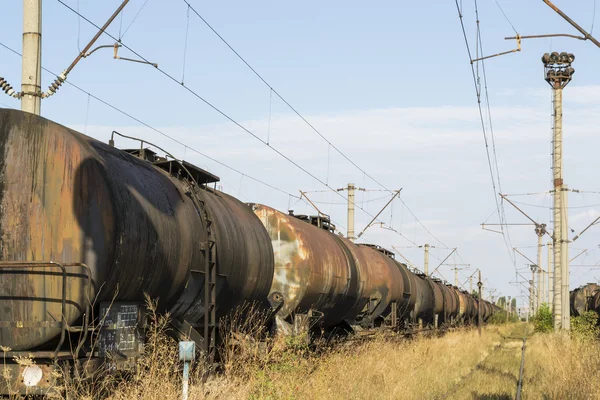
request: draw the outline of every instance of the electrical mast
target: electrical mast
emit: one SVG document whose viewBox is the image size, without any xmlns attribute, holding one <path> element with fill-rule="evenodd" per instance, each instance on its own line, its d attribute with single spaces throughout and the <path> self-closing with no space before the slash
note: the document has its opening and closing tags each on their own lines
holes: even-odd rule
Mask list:
<svg viewBox="0 0 600 400">
<path fill-rule="evenodd" d="M 537 269 L 538 275 L 537 300 L 536 298 L 536 314 L 539 310 L 539 308 L 542 303 L 544 299 L 545 284 L 544 283 L 544 272 L 542 266 L 542 252 L 543 242 L 542 240 L 545 233 L 545 229 L 542 229 L 541 226 L 536 226 L 535 230 L 538 237 Z"/>
<path fill-rule="evenodd" d="M 424 274 L 427 276 L 429 276 L 429 252 L 430 246 L 429 244 L 425 244 L 424 247 Z"/>
<path fill-rule="evenodd" d="M 553 245 L 552 241 L 547 243 L 548 249 L 548 304 L 551 311 L 553 312 L 554 308 L 554 279 L 552 255 L 553 255 Z"/>
<path fill-rule="evenodd" d="M 42 0 L 23 0 L 23 33 L 22 56 L 22 81 L 21 90 L 23 94 L 21 101 L 21 110 L 39 115 L 41 111 L 41 39 L 42 15 Z"/>
<path fill-rule="evenodd" d="M 538 305 L 535 300 L 540 296 L 536 296 L 536 281 L 535 279 L 538 268 L 536 264 L 531 264 L 530 266 L 532 274 L 532 278 L 530 282 L 530 314 L 533 318 L 537 313 Z M 537 291 L 539 294 L 539 288 L 538 286 Z M 539 281 L 537 285 L 539 286 Z"/>
<path fill-rule="evenodd" d="M 550 85 L 553 91 L 554 121 L 553 144 L 553 206 L 554 228 L 553 236 L 554 264 L 554 330 L 570 330 L 569 283 L 568 252 L 568 239 L 567 235 L 568 219 L 566 207 L 566 195 L 563 177 L 562 105 L 562 91 L 571 80 L 574 70 L 571 65 L 575 58 L 573 54 L 552 52 L 544 54 L 542 58 L 545 71 L 545 79 Z"/>
<path fill-rule="evenodd" d="M 354 225 L 355 227 L 355 190 L 360 190 L 365 191 L 365 188 L 356 188 L 353 183 L 348 183 L 347 187 L 343 188 L 337 189 L 337 191 L 341 191 L 346 190 L 348 191 L 347 202 L 348 200 L 347 221 L 347 239 L 353 242 L 356 239 Z"/>
</svg>

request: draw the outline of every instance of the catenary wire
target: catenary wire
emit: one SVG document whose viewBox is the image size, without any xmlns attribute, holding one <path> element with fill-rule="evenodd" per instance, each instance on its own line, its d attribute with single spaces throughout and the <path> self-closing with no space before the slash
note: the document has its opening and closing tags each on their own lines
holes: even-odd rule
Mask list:
<svg viewBox="0 0 600 400">
<path fill-rule="evenodd" d="M 247 174 L 216 159 L 206 154 L 195 149 L 175 138 L 152 126 L 129 113 L 109 103 L 70 81 L 66 81 L 66 83 L 88 96 L 88 98 L 92 98 L 110 108 L 135 121 L 151 130 L 188 149 L 228 169 L 241 175 L 242 178 L 245 177 L 280 193 L 288 195 L 289 197 L 298 199 L 297 201 L 303 200 L 308 205 L 309 205 L 307 201 L 297 196 L 264 181 Z M 22 54 L 1 42 L 0 45 L 1 46 L 18 56 L 22 58 Z M 338 227 L 340 227 L 346 230 L 345 226 L 331 219 L 332 222 Z M 53 75 L 57 75 L 54 72 L 42 66 L 41 68 L 45 71 Z"/>
<path fill-rule="evenodd" d="M 130 23 L 123 32 L 120 36 L 121 41 L 125 35 L 130 28 L 134 23 L 145 7 L 149 0 L 146 0 L 136 14 Z"/>
<path fill-rule="evenodd" d="M 255 68 L 251 66 L 249 62 L 243 57 L 239 53 L 187 0 L 182 0 L 192 11 L 228 48 L 255 74 L 265 85 L 305 123 L 327 143 L 345 159 L 366 176 L 389 193 L 393 194 L 394 192 L 388 188 L 363 169 L 329 140 L 326 136 L 311 123 L 277 91 L 261 74 L 257 72 Z M 446 247 L 446 245 L 437 238 L 416 216 L 411 209 L 407 206 L 401 197 L 400 200 L 422 228 L 435 240 Z"/>
<path fill-rule="evenodd" d="M 515 34 L 519 34 L 518 33 L 515 27 L 508 17 L 507 15 L 500 4 L 498 0 L 495 0 L 495 2 L 498 7 L 506 20 L 510 25 L 515 33 Z"/>
<path fill-rule="evenodd" d="M 496 210 L 500 221 L 502 224 L 503 218 L 500 209 L 500 204 L 497 197 L 496 186 L 493 170 L 488 141 L 485 126 L 485 122 L 481 105 L 481 95 L 477 75 L 473 63 L 470 63 L 471 67 L 472 77 L 477 97 L 478 108 L 486 152 L 490 176 L 492 183 L 493 194 L 496 205 Z M 462 31 L 468 55 L 470 61 L 473 59 L 464 24 L 462 12 L 457 0 L 455 1 Z M 505 235 L 502 225 L 501 228 L 502 234 L 509 257 L 514 265 L 515 259 L 510 251 L 510 247 Z M 479 46 L 477 46 L 477 51 L 479 51 Z M 478 35 L 478 41 L 479 39 L 479 33 Z"/>
<path fill-rule="evenodd" d="M 270 145 L 264 140 L 232 117 L 223 111 L 186 85 L 182 84 L 173 76 L 156 65 L 155 69 L 162 73 L 166 77 L 177 84 L 225 118 L 238 127 L 250 135 L 309 176 L 323 185 L 328 187 L 344 200 L 348 201 L 348 199 L 332 188 L 325 182 L 276 148 Z M 100 30 L 100 26 L 78 12 L 62 0 L 56 0 L 61 4 L 87 22 Z M 121 45 L 130 51 L 146 63 L 151 64 L 149 60 L 121 41 Z M 374 217 L 369 212 L 355 203 L 352 203 L 359 209 L 369 216 Z M 399 232 L 391 229 L 397 234 L 409 242 L 415 243 Z M 118 39 L 105 30 L 103 33 L 112 38 L 113 40 L 118 41 Z M 428 231 L 420 221 L 425 230 L 429 232 L 431 236 L 436 237 Z M 385 186 L 374 180 L 378 184 L 385 189 Z M 387 190 L 391 193 L 394 191 Z M 436 238 L 437 242 L 441 242 Z"/>
</svg>

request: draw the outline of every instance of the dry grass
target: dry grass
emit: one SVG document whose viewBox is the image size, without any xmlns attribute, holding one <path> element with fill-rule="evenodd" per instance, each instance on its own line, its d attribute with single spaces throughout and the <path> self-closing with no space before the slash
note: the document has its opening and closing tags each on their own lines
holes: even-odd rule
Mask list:
<svg viewBox="0 0 600 400">
<path fill-rule="evenodd" d="M 242 380 L 231 376 L 228 381 L 220 381 L 221 387 L 206 394 L 198 393 L 196 399 L 211 398 L 267 399 L 398 399 L 442 398 L 453 393 L 465 377 L 500 343 L 501 336 L 509 327 L 491 327 L 485 329 L 481 338 L 475 330 L 452 332 L 440 338 L 418 338 L 408 341 L 396 336 L 380 336 L 362 343 L 350 342 L 317 356 L 312 353 L 286 349 L 273 350 L 270 363 L 258 369 L 249 364 Z"/>
<path fill-rule="evenodd" d="M 254 328 L 256 324 L 240 325 L 236 323 L 228 326 L 238 326 L 228 337 L 226 349 L 222 352 L 225 372 L 212 378 L 204 385 L 200 384 L 200 369 L 192 370 L 191 400 L 218 399 L 325 399 L 329 400 L 344 399 L 514 399 L 517 383 L 524 324 L 517 324 L 486 327 L 480 338 L 476 330 L 460 330 L 438 337 L 407 340 L 395 335 L 378 335 L 368 340 L 346 342 L 329 347 L 323 346 L 316 353 L 301 342 L 283 338 L 266 342 L 255 339 L 266 332 Z M 582 341 L 549 334 L 538 334 L 528 339 L 523 399 L 587 399 L 600 398 L 600 346 L 598 342 Z M 177 343 L 165 335 L 166 319 L 157 317 L 154 330 L 150 334 L 146 354 L 140 362 L 140 369 L 125 380 L 117 381 L 113 376 L 104 376 L 93 388 L 70 385 L 69 398 L 86 399 L 109 398 L 113 400 L 136 399 L 181 399 L 181 365 L 177 360 Z"/>
<path fill-rule="evenodd" d="M 528 342 L 525 369 L 525 377 L 523 391 L 523 399 L 600 399 L 600 343 L 597 341 L 573 339 L 557 334 L 550 334 L 536 335 Z"/>
</svg>

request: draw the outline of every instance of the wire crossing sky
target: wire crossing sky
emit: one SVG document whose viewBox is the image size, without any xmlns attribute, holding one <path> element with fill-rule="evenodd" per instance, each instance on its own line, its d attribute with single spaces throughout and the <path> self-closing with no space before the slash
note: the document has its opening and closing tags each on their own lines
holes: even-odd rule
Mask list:
<svg viewBox="0 0 600 400">
<path fill-rule="evenodd" d="M 375 5 L 355 1 L 309 2 L 298 5 L 263 2 L 236 2 L 209 4 L 193 1 L 132 0 L 98 44 L 111 45 L 121 38 L 120 56 L 157 62 L 164 75 L 150 66 L 112 59 L 112 49 L 100 50 L 81 62 L 68 77 L 84 91 L 68 85 L 42 104 L 42 115 L 105 141 L 112 130 L 144 138 L 221 176 L 224 190 L 246 201 L 265 203 L 284 211 L 294 207 L 298 213 L 315 213 L 310 206 L 298 201 L 299 191 L 344 187 L 350 181 L 363 188 L 395 190 L 403 188 L 402 197 L 379 217 L 386 230 L 376 225 L 366 231 L 368 240 L 386 247 L 411 246 L 401 253 L 419 268 L 423 261 L 422 244 L 432 243 L 432 258 L 443 260 L 454 246 L 461 252 L 446 262 L 472 264 L 472 268 L 459 271 L 461 283 L 479 267 L 490 284 L 504 295 L 518 295 L 518 289 L 508 283 L 525 264 L 509 248 L 535 245 L 536 238 L 531 228 L 511 226 L 503 236 L 482 230 L 480 224 L 493 214 L 488 223 L 523 223 L 523 217 L 490 193 L 490 177 L 498 191 L 513 193 L 542 193 L 522 199 L 533 219 L 551 225 L 550 196 L 544 193 L 551 189 L 551 114 L 550 91 L 542 77 L 541 54 L 553 49 L 576 54 L 574 79 L 564 93 L 565 182 L 582 192 L 570 194 L 570 225 L 578 233 L 600 214 L 593 192 L 600 189 L 593 179 L 600 163 L 594 152 L 598 122 L 598 78 L 594 67 L 600 59 L 600 51 L 583 42 L 564 38 L 524 41 L 522 52 L 490 59 L 475 67 L 475 83 L 482 106 L 473 95 L 473 72 L 465 51 L 465 41 L 480 56 L 513 49 L 516 44 L 503 38 L 514 34 L 573 33 L 570 27 L 543 5 L 509 0 L 406 5 L 386 0 Z M 121 1 L 44 0 L 42 65 L 52 72 L 62 71 L 97 30 L 79 15 L 101 25 Z M 6 4 L 7 21 L 0 27 L 1 42 L 12 49 L 21 50 L 21 4 Z M 309 195 L 343 228 L 346 217 L 344 195 L 328 190 Z M 357 230 L 361 230 L 390 198 L 366 193 L 357 195 Z M 588 30 L 596 18 L 593 0 L 557 5 Z M 0 74 L 15 86 L 20 81 L 20 57 L 0 47 Z M 585 264 L 595 265 L 600 255 L 593 252 L 600 239 L 593 226 L 576 244 L 588 250 Z M 588 269 L 571 277 L 575 286 L 594 274 Z M 18 108 L 18 102 L 3 96 L 1 104 Z M 463 15 L 464 35 L 457 14 L 457 4 Z M 450 267 L 440 266 L 441 274 L 451 276 Z M 44 73 L 43 86 L 55 76 Z M 489 140 L 489 158 L 481 137 Z M 536 249 L 522 249 L 531 258 Z M 213 106 L 202 104 L 199 95 Z"/>
</svg>

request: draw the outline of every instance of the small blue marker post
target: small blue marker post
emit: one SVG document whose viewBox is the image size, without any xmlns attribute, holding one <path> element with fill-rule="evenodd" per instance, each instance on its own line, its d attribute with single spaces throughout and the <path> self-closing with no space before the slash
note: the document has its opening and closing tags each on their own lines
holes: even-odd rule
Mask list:
<svg viewBox="0 0 600 400">
<path fill-rule="evenodd" d="M 195 343 L 191 341 L 183 341 L 179 343 L 179 360 L 184 362 L 183 371 L 183 379 L 182 396 L 182 400 L 188 400 L 189 388 L 189 377 L 190 363 L 194 360 L 195 356 Z"/>
</svg>

